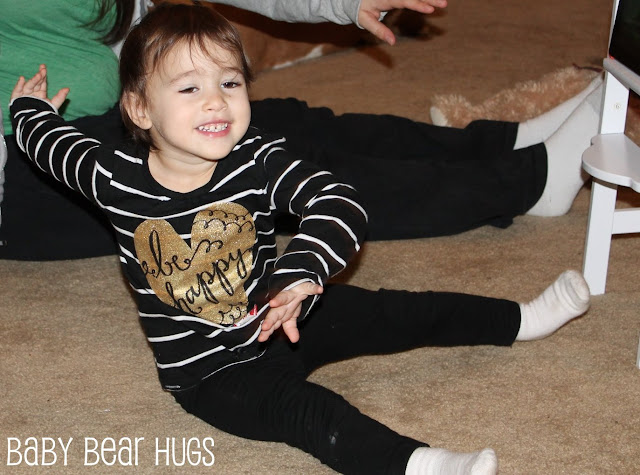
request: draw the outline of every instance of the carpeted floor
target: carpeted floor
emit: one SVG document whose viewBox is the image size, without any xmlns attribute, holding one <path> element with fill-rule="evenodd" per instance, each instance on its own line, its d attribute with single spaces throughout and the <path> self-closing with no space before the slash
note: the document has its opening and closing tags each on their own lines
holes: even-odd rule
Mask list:
<svg viewBox="0 0 640 475">
<path fill-rule="evenodd" d="M 136 319 L 136 311 L 114 256 L 102 258 L 52 263 L 0 262 L 0 473 L 118 473 L 321 474 L 332 472 L 308 455 L 285 445 L 244 440 L 223 433 L 184 413 L 158 385 L 152 358 Z M 640 238 L 630 236 L 614 238 L 606 295 L 595 297 L 588 314 L 543 341 L 516 344 L 511 348 L 429 348 L 391 356 L 362 358 L 326 366 L 312 375 L 313 380 L 339 392 L 366 413 L 409 436 L 455 450 L 496 449 L 502 474 L 635 474 L 640 466 L 640 373 L 635 364 L 640 328 L 640 291 L 634 265 L 640 261 Z M 429 18 L 421 37 L 401 40 L 397 45 L 348 50 L 279 70 L 262 73 L 253 91 L 255 97 L 294 96 L 341 111 L 392 113 L 427 121 L 431 97 L 437 94 L 460 94 L 477 103 L 520 81 L 531 80 L 570 64 L 598 65 L 605 52 L 611 6 L 609 0 L 580 0 L 527 2 L 452 0 L 446 12 Z M 533 297 L 566 268 L 581 268 L 589 194 L 585 186 L 567 215 L 556 218 L 521 217 L 508 229 L 483 228 L 454 237 L 366 244 L 360 258 L 342 279 L 368 288 L 438 289 L 463 291 L 521 300 Z M 639 204 L 636 194 L 623 192 L 620 205 Z M 175 444 L 175 459 L 166 453 L 167 442 Z M 60 445 L 71 440 L 66 459 Z M 95 442 L 104 448 L 98 460 Z M 138 437 L 138 451 L 128 449 Z"/>
</svg>

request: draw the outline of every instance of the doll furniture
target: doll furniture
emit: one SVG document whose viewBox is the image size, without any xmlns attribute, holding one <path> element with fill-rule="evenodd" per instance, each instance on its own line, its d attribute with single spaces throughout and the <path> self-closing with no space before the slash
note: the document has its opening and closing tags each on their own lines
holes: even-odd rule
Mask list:
<svg viewBox="0 0 640 475">
<path fill-rule="evenodd" d="M 640 208 L 626 208 L 616 209 L 617 186 L 629 187 L 640 194 L 640 148 L 624 134 L 629 91 L 640 92 L 640 29 L 636 27 L 640 21 L 639 10 L 635 0 L 614 0 L 609 55 L 604 61 L 605 76 L 603 100 L 599 133 L 592 140 L 592 144 L 582 155 L 583 169 L 593 177 L 585 247 L 583 273 L 593 295 L 604 294 L 612 235 L 640 232 Z M 640 346 L 637 365 L 640 367 Z"/>
</svg>

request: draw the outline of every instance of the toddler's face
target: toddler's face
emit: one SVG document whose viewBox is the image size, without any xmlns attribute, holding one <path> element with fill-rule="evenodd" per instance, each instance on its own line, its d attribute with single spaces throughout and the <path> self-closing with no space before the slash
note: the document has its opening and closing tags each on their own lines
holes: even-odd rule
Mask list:
<svg viewBox="0 0 640 475">
<path fill-rule="evenodd" d="M 195 46 L 191 47 L 187 44 L 177 44 L 150 76 L 146 87 L 145 128 L 149 129 L 155 146 L 163 157 L 196 164 L 204 160 L 215 161 L 226 157 L 247 131 L 250 120 L 250 108 L 247 87 L 238 62 L 232 54 L 211 42 L 205 52 Z"/>
</svg>

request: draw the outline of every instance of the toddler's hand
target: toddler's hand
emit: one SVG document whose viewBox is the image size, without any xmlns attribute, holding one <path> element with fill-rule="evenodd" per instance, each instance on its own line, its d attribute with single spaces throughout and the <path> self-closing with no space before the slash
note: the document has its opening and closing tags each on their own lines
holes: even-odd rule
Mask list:
<svg viewBox="0 0 640 475">
<path fill-rule="evenodd" d="M 296 343 L 299 339 L 299 333 L 297 327 L 297 318 L 300 314 L 301 308 L 301 304 L 309 295 L 320 295 L 323 291 L 323 287 L 317 284 L 308 282 L 304 282 L 288 290 L 279 293 L 269 301 L 270 309 L 262 324 L 262 330 L 257 341 L 264 342 L 272 335 L 274 331 L 281 327 L 291 342 Z"/>
<path fill-rule="evenodd" d="M 27 80 L 22 76 L 20 76 L 11 94 L 11 100 L 25 96 L 31 96 L 46 100 L 48 100 L 54 107 L 59 108 L 65 100 L 69 91 L 69 88 L 64 88 L 59 91 L 50 100 L 47 96 L 47 82 L 46 78 L 47 74 L 46 69 L 46 65 L 41 64 L 39 70 L 31 79 Z"/>
</svg>

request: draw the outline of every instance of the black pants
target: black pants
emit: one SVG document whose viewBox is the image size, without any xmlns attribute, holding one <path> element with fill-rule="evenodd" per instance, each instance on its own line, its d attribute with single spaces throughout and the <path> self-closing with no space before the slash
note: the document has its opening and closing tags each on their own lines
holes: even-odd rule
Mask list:
<svg viewBox="0 0 640 475">
<path fill-rule="evenodd" d="M 286 136 L 289 149 L 301 158 L 315 162 L 357 188 L 370 215 L 368 239 L 375 240 L 428 237 L 454 234 L 488 224 L 507 227 L 514 217 L 524 213 L 536 203 L 544 188 L 547 170 L 545 146 L 541 144 L 513 152 L 517 124 L 477 120 L 464 129 L 440 127 L 388 115 L 348 114 L 336 116 L 327 108 L 311 108 L 297 99 L 268 99 L 252 103 L 253 121 L 259 128 Z M 2 205 L 2 225 L 0 229 L 0 258 L 39 260 L 78 258 L 116 253 L 112 234 L 102 213 L 32 167 L 18 150 L 13 136 L 8 136 L 9 157 L 6 169 L 5 201 Z M 80 130 L 106 143 L 123 141 L 124 133 L 118 110 L 114 108 L 103 116 L 79 119 L 73 122 Z"/>
<path fill-rule="evenodd" d="M 223 431 L 249 439 L 284 442 L 308 452 L 338 472 L 367 474 L 378 473 L 404 474 L 409 457 L 416 448 L 427 444 L 400 435 L 391 429 L 363 414 L 339 395 L 306 379 L 314 369 L 325 364 L 361 355 L 384 354 L 428 346 L 483 345 L 509 345 L 515 340 L 520 324 L 519 304 L 510 301 L 461 294 L 437 292 L 371 291 L 345 285 L 334 285 L 326 288 L 317 308 L 300 326 L 301 337 L 298 344 L 293 345 L 281 338 L 272 342 L 263 356 L 249 363 L 240 364 L 209 377 L 196 388 L 173 394 L 177 401 L 189 412 Z"/>
<path fill-rule="evenodd" d="M 252 121 L 258 128 L 284 135 L 289 150 L 331 172 L 357 189 L 369 214 L 369 240 L 403 239 L 451 235 L 489 224 L 506 228 L 514 217 L 526 213 L 539 199 L 546 183 L 547 165 L 546 149 L 543 144 L 513 151 L 518 124 L 494 121 L 475 121 L 463 129 L 435 126 L 391 115 L 347 114 L 335 116 L 329 108 L 309 108 L 305 103 L 295 99 L 267 99 L 252 103 Z"/>
</svg>

